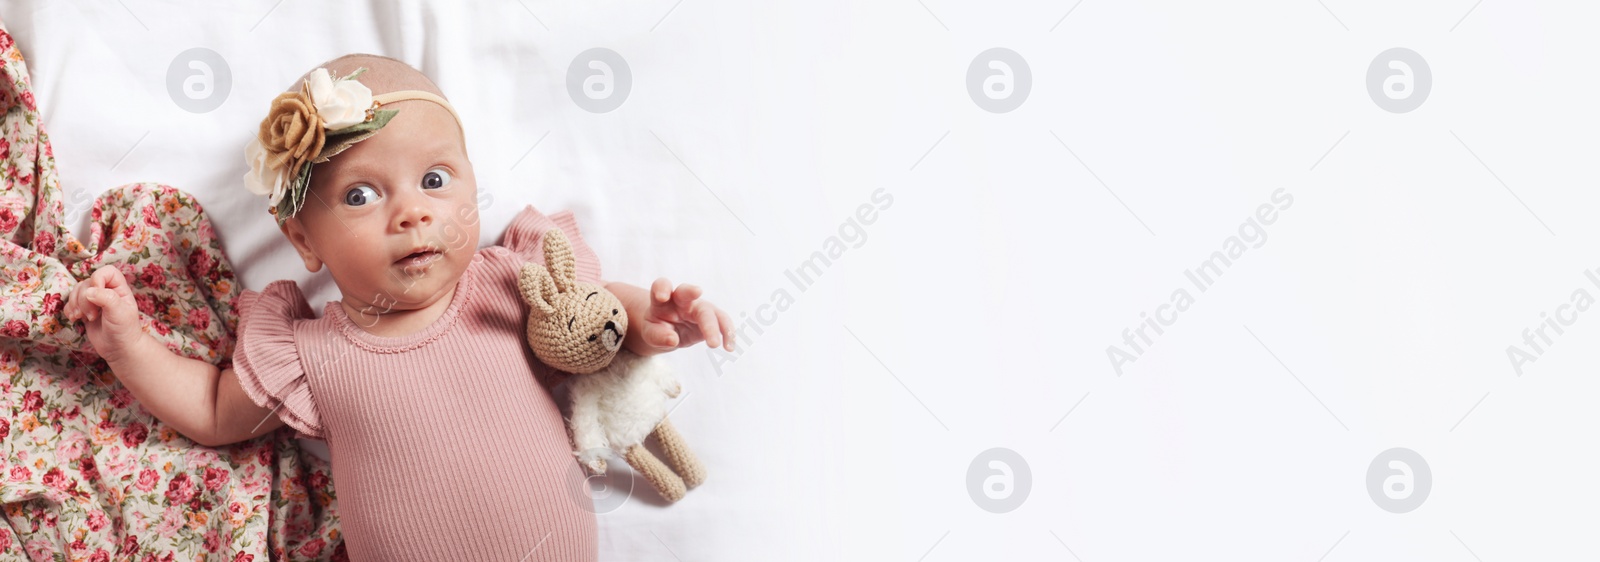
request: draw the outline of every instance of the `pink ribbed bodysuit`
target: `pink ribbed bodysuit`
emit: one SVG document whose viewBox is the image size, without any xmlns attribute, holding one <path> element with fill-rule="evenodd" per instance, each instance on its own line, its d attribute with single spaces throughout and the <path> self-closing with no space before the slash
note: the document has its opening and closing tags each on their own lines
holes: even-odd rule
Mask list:
<svg viewBox="0 0 1600 562">
<path fill-rule="evenodd" d="M 429 327 L 404 337 L 379 337 L 365 331 L 334 302 L 327 303 L 322 318 L 316 318 L 293 281 L 276 281 L 261 292 L 246 291 L 240 300 L 241 320 L 233 367 L 246 393 L 261 407 L 277 408 L 277 415 L 300 434 L 328 442 L 347 550 L 353 560 L 593 561 L 597 556 L 596 520 L 559 411 L 549 391 L 566 376 L 538 362 L 524 339 L 528 306 L 520 298 L 516 278 L 523 262 L 543 263 L 542 233 L 559 226 L 573 244 L 579 280 L 599 282 L 599 261 L 580 236 L 570 211 L 547 217 L 530 207 L 518 214 L 497 246 L 479 250 L 461 278 L 446 311 Z"/>
</svg>

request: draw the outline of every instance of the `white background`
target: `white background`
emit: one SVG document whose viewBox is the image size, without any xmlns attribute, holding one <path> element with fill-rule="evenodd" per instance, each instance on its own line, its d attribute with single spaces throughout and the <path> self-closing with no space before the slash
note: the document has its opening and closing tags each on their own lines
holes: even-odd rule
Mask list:
<svg viewBox="0 0 1600 562">
<path fill-rule="evenodd" d="M 1583 313 L 1519 378 L 1505 351 L 1581 288 L 1600 296 L 1582 272 L 1599 268 L 1594 163 L 1599 9 L 1581 2 L 1108 2 L 955 3 L 944 0 L 873 2 L 404 2 L 388 5 L 256 1 L 236 3 L 109 1 L 0 3 L 0 12 L 28 58 L 67 191 L 84 214 L 93 195 L 122 183 L 157 180 L 195 193 L 213 217 L 247 289 L 291 277 L 311 288 L 314 307 L 337 296 L 328 280 L 306 275 L 262 208 L 241 186 L 242 149 L 273 96 L 316 63 L 352 51 L 398 56 L 436 78 L 465 121 L 480 188 L 491 196 L 482 242 L 491 244 L 521 205 L 575 210 L 610 279 L 646 284 L 657 275 L 699 284 L 735 317 L 750 317 L 781 288 L 795 298 L 732 363 L 696 348 L 672 356 L 688 391 L 671 417 L 710 468 L 709 482 L 669 508 L 640 497 L 601 517 L 603 560 L 1343 560 L 1539 560 L 1595 557 L 1597 348 L 1598 312 Z M 617 111 L 589 114 L 567 95 L 567 65 L 591 47 L 612 48 L 630 65 L 633 91 Z M 1026 59 L 1033 89 L 1016 111 L 984 112 L 967 93 L 967 66 L 989 47 L 1008 47 Z M 1433 490 L 1416 511 L 1390 514 L 1367 494 L 1367 465 L 1391 447 L 1413 449 L 1427 461 Z M 214 112 L 187 113 L 167 95 L 168 65 L 193 46 L 218 51 L 233 73 L 228 97 Z M 1414 49 L 1432 70 L 1432 91 L 1416 111 L 1387 113 L 1367 93 L 1367 67 L 1390 47 Z M 995 446 L 1019 453 L 1033 477 L 1019 509 L 990 514 L 968 493 L 969 464 Z M 1295 200 L 1209 291 L 1198 292 L 1185 277 L 1281 187 Z M 808 291 L 786 278 L 882 187 L 894 200 Z M 1118 377 L 1106 352 L 1182 286 L 1196 302 Z"/>
</svg>

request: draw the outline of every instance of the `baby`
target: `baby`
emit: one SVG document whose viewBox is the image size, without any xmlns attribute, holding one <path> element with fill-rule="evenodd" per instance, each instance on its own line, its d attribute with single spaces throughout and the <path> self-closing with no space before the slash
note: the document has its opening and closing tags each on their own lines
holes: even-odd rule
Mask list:
<svg viewBox="0 0 1600 562">
<path fill-rule="evenodd" d="M 623 345 L 643 356 L 700 343 L 733 350 L 733 324 L 694 287 L 657 279 L 649 289 L 599 279 L 599 261 L 581 237 L 571 213 L 545 216 L 530 206 L 517 215 L 497 246 L 478 250 L 477 190 L 459 119 L 432 81 L 402 62 L 372 55 L 352 55 L 329 61 L 276 100 L 248 154 L 247 188 L 266 196 L 283 233 L 312 273 L 326 266 L 342 296 L 316 317 L 293 281 L 279 281 L 241 296 L 237 346 L 229 370 L 176 355 L 144 331 L 126 279 L 115 267 L 102 267 L 71 291 L 65 313 L 85 322 L 90 341 L 121 381 L 153 415 L 202 446 L 220 446 L 260 436 L 286 424 L 302 435 L 328 442 L 348 553 L 355 560 L 594 560 L 597 555 L 596 521 L 591 508 L 572 498 L 582 482 L 559 410 L 549 391 L 567 376 L 537 362 L 524 340 L 527 308 L 518 294 L 517 273 L 524 262 L 542 263 L 542 235 L 560 227 L 574 248 L 580 281 L 602 284 L 621 300 L 631 320 Z"/>
</svg>

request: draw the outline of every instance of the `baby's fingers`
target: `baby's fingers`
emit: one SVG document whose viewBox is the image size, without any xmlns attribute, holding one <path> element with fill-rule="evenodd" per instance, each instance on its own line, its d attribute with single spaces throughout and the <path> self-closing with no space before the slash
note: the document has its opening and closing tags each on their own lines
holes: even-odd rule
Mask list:
<svg viewBox="0 0 1600 562">
<path fill-rule="evenodd" d="M 666 303 L 671 299 L 673 290 L 671 282 L 667 278 L 663 277 L 653 281 L 650 291 L 653 303 Z"/>
<path fill-rule="evenodd" d="M 95 271 L 89 280 L 92 286 L 104 288 L 110 290 L 117 296 L 126 296 L 131 294 L 131 290 L 128 285 L 125 278 L 120 270 L 113 266 L 103 266 Z"/>
<path fill-rule="evenodd" d="M 677 347 L 679 339 L 676 329 L 672 324 L 663 322 L 646 322 L 641 333 L 645 343 L 652 347 L 658 348 L 673 349 Z"/>
<path fill-rule="evenodd" d="M 67 304 L 63 309 L 68 319 L 73 320 L 85 319 L 90 312 L 97 307 L 88 302 L 84 296 L 84 292 L 92 288 L 88 281 L 83 281 L 73 286 L 66 296 Z"/>
<path fill-rule="evenodd" d="M 725 312 L 718 308 L 715 314 L 721 329 L 724 340 L 724 349 L 730 352 L 734 351 L 734 334 L 735 336 L 734 326 L 730 318 Z"/>
<path fill-rule="evenodd" d="M 724 336 L 721 329 L 716 307 L 706 302 L 701 302 L 691 309 L 695 320 L 708 347 L 713 348 L 719 347 Z"/>
<path fill-rule="evenodd" d="M 97 289 L 82 284 L 75 289 L 70 305 L 72 309 L 68 317 L 75 320 L 94 321 L 102 308 L 88 298 L 88 294 Z"/>
<path fill-rule="evenodd" d="M 83 284 L 80 283 L 75 285 L 64 294 L 65 303 L 61 310 L 65 318 L 69 320 L 76 320 L 78 317 L 79 302 L 78 293 Z"/>
<path fill-rule="evenodd" d="M 696 301 L 703 293 L 702 289 L 695 285 L 689 284 L 684 284 L 679 286 L 673 291 L 672 298 L 677 307 L 680 314 L 687 317 L 691 317 L 692 307 Z"/>
<path fill-rule="evenodd" d="M 133 307 L 129 306 L 114 290 L 102 288 L 86 288 L 83 297 L 89 305 L 88 316 L 91 321 L 103 316 L 105 322 L 114 327 L 130 325 L 136 320 L 136 313 Z"/>
</svg>

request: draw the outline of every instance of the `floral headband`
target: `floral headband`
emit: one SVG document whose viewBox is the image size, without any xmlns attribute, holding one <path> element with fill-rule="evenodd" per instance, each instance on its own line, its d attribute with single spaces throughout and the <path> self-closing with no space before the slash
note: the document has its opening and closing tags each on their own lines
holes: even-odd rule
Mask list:
<svg viewBox="0 0 1600 562">
<path fill-rule="evenodd" d="M 298 92 L 285 92 L 274 99 L 267 117 L 262 121 L 257 137 L 247 145 L 245 157 L 249 170 L 244 177 L 246 188 L 257 195 L 267 195 L 270 199 L 269 211 L 281 225 L 300 210 L 304 204 L 313 165 L 325 162 L 354 144 L 372 136 L 392 119 L 399 111 L 380 109 L 383 105 L 406 100 L 429 101 L 449 110 L 460 127 L 460 118 L 445 99 L 429 92 L 416 90 L 402 90 L 373 96 L 369 88 L 354 79 L 367 69 L 359 68 L 346 77 L 336 78 L 326 69 L 320 68 L 311 73 Z"/>
</svg>

